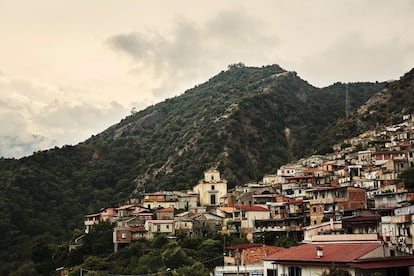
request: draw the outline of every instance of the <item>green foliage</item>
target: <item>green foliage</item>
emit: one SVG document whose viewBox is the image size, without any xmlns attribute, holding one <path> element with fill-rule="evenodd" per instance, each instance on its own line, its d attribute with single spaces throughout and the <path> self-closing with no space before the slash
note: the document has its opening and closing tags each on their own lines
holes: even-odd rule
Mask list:
<svg viewBox="0 0 414 276">
<path fill-rule="evenodd" d="M 336 267 L 333 267 L 328 270 L 329 271 L 324 271 L 321 276 L 351 276 L 352 274 L 348 271 L 344 269 Z"/>
<path fill-rule="evenodd" d="M 79 275 L 80 268 L 87 269 L 89 273 L 98 273 L 98 275 L 118 274 L 125 275 L 132 274 L 134 275 L 164 273 L 168 271 L 169 275 L 209 275 L 209 271 L 217 265 L 221 265 L 223 260 L 222 249 L 223 251 L 221 240 L 214 240 L 212 239 L 201 242 L 196 246 L 195 241 L 198 239 L 183 237 L 178 241 L 163 240 L 164 235 L 159 235 L 156 242 L 166 241 L 162 245 L 158 243 L 158 247 L 153 247 L 154 243 L 143 240 L 138 242 L 132 243 L 130 247 L 119 250 L 118 252 L 99 256 L 94 253 L 83 255 L 83 260 L 75 264 L 76 268 L 72 271 L 71 275 Z"/>
<path fill-rule="evenodd" d="M 202 264 L 198 262 L 190 266 L 181 267 L 173 271 L 172 270 L 172 275 L 177 276 L 206 276 L 210 275 L 209 270 L 202 265 Z"/>
<path fill-rule="evenodd" d="M 414 189 L 414 168 L 409 168 L 400 173 L 399 178 L 400 180 L 404 182 L 405 188 L 410 189 L 408 190 L 413 191 Z"/>
<path fill-rule="evenodd" d="M 288 248 L 294 246 L 298 245 L 297 244 L 296 242 L 292 240 L 287 237 L 283 237 L 276 239 L 276 240 L 274 245 L 276 246 Z"/>
<path fill-rule="evenodd" d="M 96 212 L 103 207 L 115 206 L 144 191 L 187 189 L 197 183 L 205 169 L 216 165 L 227 180 L 230 187 L 259 179 L 279 166 L 313 151 L 312 145 L 318 138 L 323 129 L 343 115 L 342 99 L 343 84 L 321 89 L 315 88 L 299 78 L 294 72 L 286 72 L 276 64 L 259 68 L 248 67 L 240 63 L 230 66 L 228 70 L 178 96 L 140 111 L 135 110 L 118 124 L 76 146 L 66 146 L 35 153 L 30 157 L 19 159 L 0 159 L 0 229 L 2 233 L 0 240 L 0 274 L 4 275 L 22 269 L 43 271 L 51 269 L 45 259 L 33 259 L 33 252 L 39 251 L 45 256 L 61 249 L 56 245 L 71 239 L 73 229 L 82 228 L 83 215 Z M 94 254 L 101 258 L 110 251 L 109 242 L 105 238 L 90 242 L 88 237 L 82 250 L 74 250 L 66 259 L 67 263 L 76 264 L 84 261 L 85 255 Z M 349 86 L 353 108 L 359 106 L 375 92 L 382 88 L 382 84 L 357 83 Z M 51 236 L 46 244 L 39 244 L 36 239 L 45 233 Z M 185 253 L 199 249 L 182 247 Z M 52 262 L 55 267 L 63 263 L 57 259 Z M 160 241 L 157 250 L 164 250 Z M 288 128 L 291 135 L 285 134 Z"/>
<path fill-rule="evenodd" d="M 152 247 L 155 248 L 160 249 L 164 247 L 167 244 L 168 240 L 167 236 L 164 234 L 156 234 L 151 243 Z"/>
<path fill-rule="evenodd" d="M 82 245 L 78 248 L 71 251 L 68 257 L 68 264 L 73 265 L 79 264 L 81 262 L 88 256 L 92 255 L 93 256 L 103 257 L 109 255 L 113 250 L 112 233 L 113 225 L 108 222 L 101 222 L 93 227 L 89 233 L 85 235 Z"/>
<path fill-rule="evenodd" d="M 289 248 L 290 247 L 295 246 L 298 244 L 296 242 L 286 236 L 280 237 L 276 235 L 272 232 L 264 232 L 259 235 L 256 236 L 254 240 L 255 243 L 263 243 L 267 245 Z"/>
</svg>

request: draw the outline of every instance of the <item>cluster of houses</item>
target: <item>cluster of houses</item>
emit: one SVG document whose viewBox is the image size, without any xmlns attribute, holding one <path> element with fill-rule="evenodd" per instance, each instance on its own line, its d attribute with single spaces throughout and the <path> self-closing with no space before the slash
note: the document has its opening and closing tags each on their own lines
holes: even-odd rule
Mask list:
<svg viewBox="0 0 414 276">
<path fill-rule="evenodd" d="M 316 155 L 280 167 L 275 174 L 265 175 L 260 183 L 250 183 L 229 191 L 226 180 L 222 179 L 218 170 L 210 169 L 204 172 L 204 178 L 189 191 L 163 191 L 143 194 L 140 200 L 133 200 L 122 206 L 105 208 L 96 213 L 85 216 L 85 232 L 89 232 L 94 225 L 102 221 L 114 222 L 113 236 L 114 252 L 137 240 L 144 238 L 151 240 L 159 232 L 171 237 L 182 235 L 203 237 L 216 234 L 242 236 L 247 238 L 251 243 L 227 248 L 223 267 L 216 267 L 215 275 L 260 275 L 277 276 L 320 275 L 334 265 L 347 270 L 352 275 L 414 275 L 414 246 L 413 241 L 414 225 L 414 191 L 398 178 L 401 172 L 414 167 L 414 120 L 408 114 L 400 124 L 385 128 L 382 132 L 370 131 L 334 146 L 333 152 L 325 155 Z M 298 246 L 287 249 L 252 243 L 270 232 L 279 238 L 285 237 L 297 242 Z"/>
</svg>

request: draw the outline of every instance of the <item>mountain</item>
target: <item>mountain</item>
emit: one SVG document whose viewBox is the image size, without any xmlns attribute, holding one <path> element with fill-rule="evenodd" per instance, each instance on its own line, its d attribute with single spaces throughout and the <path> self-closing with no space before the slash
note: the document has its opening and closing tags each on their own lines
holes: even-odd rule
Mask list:
<svg viewBox="0 0 414 276">
<path fill-rule="evenodd" d="M 167 100 L 130 115 L 119 123 L 77 145 L 41 151 L 22 159 L 0 159 L 0 229 L 3 234 L 0 240 L 0 275 L 6 275 L 20 267 L 34 266 L 38 257 L 63 248 L 57 246 L 62 240 L 69 240 L 73 231 L 81 232 L 83 215 L 126 200 L 144 191 L 189 189 L 199 181 L 204 170 L 211 167 L 218 168 L 229 183 L 230 187 L 261 179 L 264 174 L 274 172 L 280 165 L 297 159 L 315 151 L 314 144 L 329 133 L 329 126 L 345 116 L 345 91 L 348 90 L 351 110 L 359 107 L 374 95 L 385 88 L 386 83 L 364 83 L 336 84 L 321 89 L 313 86 L 303 80 L 294 72 L 289 72 L 276 65 L 259 67 L 247 67 L 242 64 L 234 64 L 206 82 L 186 91 L 181 95 Z M 395 81 L 388 89 L 397 86 L 406 85 Z"/>
<path fill-rule="evenodd" d="M 377 93 L 364 104 L 357 109 L 347 117 L 340 118 L 333 124 L 324 130 L 324 135 L 321 135 L 315 144 L 315 148 L 322 149 L 339 142 L 346 138 L 352 137 L 369 130 L 374 130 L 381 131 L 386 126 L 402 122 L 403 116 L 414 113 L 414 69 L 412 69 L 398 80 L 387 83 L 383 90 Z"/>
<path fill-rule="evenodd" d="M 345 84 L 338 84 L 322 89 L 314 87 L 298 77 L 295 72 L 288 72 L 276 65 L 259 68 L 253 68 L 240 65 L 232 65 L 228 71 L 222 72 L 205 83 L 187 91 L 182 95 L 148 108 L 129 117 L 86 142 L 88 144 L 101 145 L 109 142 L 122 143 L 128 140 L 130 144 L 129 154 L 131 159 L 140 159 L 134 166 L 138 191 L 161 189 L 185 189 L 191 187 L 201 176 L 203 171 L 210 167 L 217 167 L 233 186 L 260 179 L 264 173 L 273 172 L 279 165 L 296 159 L 312 151 L 313 142 L 324 128 L 345 114 Z M 384 87 L 384 83 L 357 83 L 349 85 L 349 93 L 353 98 L 352 107 L 359 106 Z M 113 144 L 111 149 L 103 147 L 99 153 L 113 151 Z"/>
</svg>

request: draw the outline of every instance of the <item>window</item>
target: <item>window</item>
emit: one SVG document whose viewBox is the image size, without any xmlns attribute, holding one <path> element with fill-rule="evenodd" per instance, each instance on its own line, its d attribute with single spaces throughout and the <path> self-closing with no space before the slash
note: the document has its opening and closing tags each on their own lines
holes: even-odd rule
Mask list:
<svg viewBox="0 0 414 276">
<path fill-rule="evenodd" d="M 167 223 L 166 228 L 167 229 L 169 229 L 169 225 Z"/>
<path fill-rule="evenodd" d="M 211 185 L 211 190 L 215 190 L 215 185 Z"/>
<path fill-rule="evenodd" d="M 301 273 L 301 268 L 299 267 L 289 267 L 288 270 L 288 276 L 299 276 L 303 275 Z"/>
<path fill-rule="evenodd" d="M 121 236 L 122 239 L 126 239 L 126 233 L 122 233 Z"/>
</svg>

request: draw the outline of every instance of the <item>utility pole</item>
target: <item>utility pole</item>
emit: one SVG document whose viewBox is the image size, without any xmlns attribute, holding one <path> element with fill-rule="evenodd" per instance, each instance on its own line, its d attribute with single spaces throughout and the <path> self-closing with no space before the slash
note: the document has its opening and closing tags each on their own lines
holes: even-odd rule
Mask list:
<svg viewBox="0 0 414 276">
<path fill-rule="evenodd" d="M 239 273 L 239 269 L 240 261 L 241 257 L 239 249 L 237 249 L 235 254 L 236 254 L 237 270 L 237 276 L 241 275 Z"/>
</svg>

